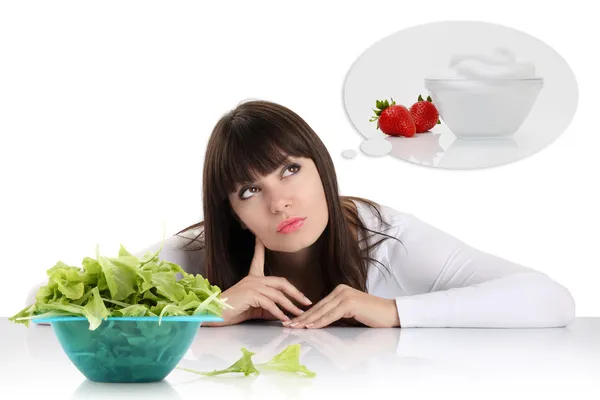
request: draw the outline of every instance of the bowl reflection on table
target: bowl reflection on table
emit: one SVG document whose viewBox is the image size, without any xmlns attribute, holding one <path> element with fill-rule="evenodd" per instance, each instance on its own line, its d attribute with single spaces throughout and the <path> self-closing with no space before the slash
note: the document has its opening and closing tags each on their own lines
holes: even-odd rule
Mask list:
<svg viewBox="0 0 600 400">
<path fill-rule="evenodd" d="M 133 383 L 107 383 L 95 382 L 88 380 L 84 380 L 71 397 L 72 400 L 105 399 L 129 399 L 136 398 L 148 400 L 154 399 L 177 400 L 182 398 L 172 385 L 165 380 L 141 384 Z"/>
<path fill-rule="evenodd" d="M 508 163 L 524 157 L 531 150 L 528 145 L 520 146 L 521 138 L 513 137 L 461 138 L 448 131 L 442 133 L 426 132 L 410 138 L 387 138 L 392 144 L 393 148 L 390 154 L 395 157 L 418 164 L 453 169 L 470 169 L 488 167 Z"/>
</svg>

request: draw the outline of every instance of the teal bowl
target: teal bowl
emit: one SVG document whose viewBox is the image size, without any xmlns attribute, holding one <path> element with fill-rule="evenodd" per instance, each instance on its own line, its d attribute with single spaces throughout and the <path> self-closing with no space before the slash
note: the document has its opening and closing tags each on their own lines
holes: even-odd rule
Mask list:
<svg viewBox="0 0 600 400">
<path fill-rule="evenodd" d="M 164 316 L 159 323 L 159 317 L 108 317 L 94 330 L 90 330 L 87 318 L 67 316 L 33 319 L 33 322 L 50 324 L 61 346 L 72 363 L 89 381 L 108 383 L 132 383 L 153 382 L 162 380 L 175 369 L 190 347 L 202 322 L 221 322 L 222 318 L 212 315 L 196 315 L 194 316 Z"/>
</svg>

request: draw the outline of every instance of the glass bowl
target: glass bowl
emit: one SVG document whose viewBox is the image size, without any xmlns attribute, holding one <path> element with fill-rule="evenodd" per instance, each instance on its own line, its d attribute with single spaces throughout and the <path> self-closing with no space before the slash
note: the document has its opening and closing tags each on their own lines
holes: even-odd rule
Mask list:
<svg viewBox="0 0 600 400">
<path fill-rule="evenodd" d="M 484 138 L 511 137 L 516 133 L 529 115 L 543 87 L 544 78 L 524 78 L 520 79 L 474 80 L 450 79 L 425 79 L 425 85 L 443 121 L 456 136 L 462 138 Z"/>
<path fill-rule="evenodd" d="M 50 324 L 62 348 L 75 367 L 90 381 L 109 383 L 135 383 L 160 381 L 173 371 L 190 347 L 202 322 L 220 322 L 224 319 L 214 315 L 205 314 L 192 316 L 163 316 L 159 325 L 159 317 L 108 317 L 94 330 L 90 330 L 89 321 L 84 317 L 74 317 L 68 316 L 32 319 L 34 323 Z"/>
</svg>

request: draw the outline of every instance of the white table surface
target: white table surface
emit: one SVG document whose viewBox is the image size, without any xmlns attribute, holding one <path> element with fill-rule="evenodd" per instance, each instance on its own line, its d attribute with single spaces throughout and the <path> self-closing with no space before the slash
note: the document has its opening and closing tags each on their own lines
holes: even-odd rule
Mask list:
<svg viewBox="0 0 600 400">
<path fill-rule="evenodd" d="M 432 329 L 418 328 L 384 329 L 338 327 L 309 330 L 295 330 L 269 323 L 250 323 L 227 327 L 202 327 L 188 353 L 179 365 L 204 371 L 225 368 L 240 358 L 242 346 L 257 353 L 253 358 L 256 363 L 266 361 L 290 344 L 301 343 L 301 363 L 318 374 L 313 378 L 277 372 L 265 372 L 258 376 L 228 375 L 205 377 L 176 369 L 160 383 L 130 384 L 100 384 L 89 381 L 74 367 L 63 352 L 50 326 L 18 325 L 3 317 L 0 321 L 1 346 L 0 398 L 8 400 L 33 393 L 35 399 L 119 399 L 217 399 L 314 398 L 318 395 L 342 399 L 353 398 L 437 398 L 441 397 L 482 398 L 531 398 L 532 394 L 573 399 L 600 399 L 600 318 L 578 318 L 570 327 L 546 329 Z"/>
</svg>

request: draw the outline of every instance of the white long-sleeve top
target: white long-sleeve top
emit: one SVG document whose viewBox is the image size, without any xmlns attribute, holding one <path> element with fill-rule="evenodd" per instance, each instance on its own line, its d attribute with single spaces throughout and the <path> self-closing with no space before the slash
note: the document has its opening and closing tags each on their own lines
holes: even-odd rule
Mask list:
<svg viewBox="0 0 600 400">
<path fill-rule="evenodd" d="M 381 214 L 391 226 L 385 233 L 398 239 L 387 239 L 374 252 L 373 257 L 383 263 L 391 272 L 391 276 L 381 267 L 372 266 L 369 271 L 367 285 L 369 293 L 376 296 L 395 299 L 401 327 L 456 327 L 511 328 L 563 327 L 571 323 L 575 317 L 575 301 L 568 290 L 545 274 L 535 270 L 478 250 L 413 216 L 382 205 Z M 380 228 L 377 217 L 367 205 L 357 202 L 359 214 L 368 227 L 375 230 Z M 381 237 L 377 235 L 372 240 L 377 240 Z"/>
<path fill-rule="evenodd" d="M 386 267 L 372 263 L 369 269 L 367 283 L 367 293 L 383 298 L 395 299 L 401 328 L 428 327 L 526 328 L 565 327 L 575 319 L 575 302 L 569 291 L 546 274 L 478 250 L 413 216 L 384 205 L 379 206 L 382 216 L 389 224 L 389 228 L 382 226 L 371 208 L 356 201 L 359 216 L 368 228 L 392 236 L 397 239 L 387 238 L 370 255 Z M 189 252 L 178 248 L 189 240 L 178 236 L 172 236 L 166 240 L 159 257 L 180 265 L 189 273 L 203 273 L 201 252 Z M 155 244 L 135 254 L 141 257 L 146 251 L 157 251 L 161 243 Z M 33 301 L 38 286 L 29 293 L 28 305 Z M 380 235 L 370 236 L 369 241 L 377 241 L 381 239 Z"/>
</svg>

